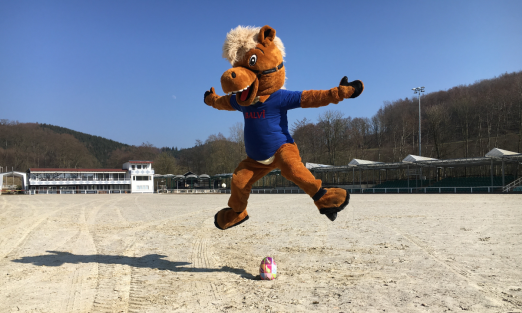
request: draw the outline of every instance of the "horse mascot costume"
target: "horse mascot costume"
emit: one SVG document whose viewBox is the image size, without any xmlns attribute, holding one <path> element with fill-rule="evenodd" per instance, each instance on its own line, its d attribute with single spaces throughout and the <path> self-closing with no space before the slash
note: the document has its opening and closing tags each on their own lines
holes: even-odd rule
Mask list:
<svg viewBox="0 0 522 313">
<path fill-rule="evenodd" d="M 233 66 L 221 75 L 221 86 L 226 95 L 222 96 L 217 95 L 213 87 L 204 93 L 204 103 L 218 110 L 241 111 L 244 117 L 244 139 L 247 156 L 234 171 L 231 183 L 231 195 L 227 207 L 219 211 L 215 216 L 215 226 L 223 230 L 236 226 L 246 221 L 249 217 L 246 209 L 251 189 L 254 183 L 276 168 L 280 169 L 281 175 L 298 186 L 312 198 L 320 213 L 326 215 L 332 222 L 336 219 L 337 213 L 347 206 L 350 196 L 346 190 L 339 188 L 322 188 L 322 182 L 314 177 L 302 163 L 298 149 L 288 130 L 287 111 L 296 108 L 315 108 L 337 103 L 348 98 L 356 98 L 363 92 L 364 86 L 360 80 L 349 82 L 345 75 L 338 86 L 328 90 L 289 91 L 283 88 L 286 79 L 284 63 L 285 51 L 282 41 L 276 35 L 276 30 L 267 25 L 261 28 L 239 26 L 228 33 L 223 48 L 223 55 Z"/>
</svg>

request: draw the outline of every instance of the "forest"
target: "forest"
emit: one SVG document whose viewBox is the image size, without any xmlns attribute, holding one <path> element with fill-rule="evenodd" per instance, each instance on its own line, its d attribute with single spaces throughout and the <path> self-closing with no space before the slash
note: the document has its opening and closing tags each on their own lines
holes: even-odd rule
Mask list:
<svg viewBox="0 0 522 313">
<path fill-rule="evenodd" d="M 155 147 L 149 143 L 134 146 L 52 125 L 20 122 L 0 119 L 0 166 L 9 170 L 25 171 L 29 168 L 118 168 L 129 160 L 152 160 L 156 174 L 182 174 L 189 171 L 199 174 L 210 174 L 231 173 L 240 161 L 246 157 L 243 139 L 243 124 L 231 125 L 228 137 L 220 133 L 210 135 L 205 141 L 197 140 L 193 147 L 184 149 L 173 147 Z M 494 147 L 522 153 L 522 72 L 507 73 L 491 79 L 485 79 L 466 86 L 462 85 L 443 91 L 427 93 L 421 96 L 422 155 L 439 159 L 483 156 Z M 303 162 L 309 162 L 334 165 L 347 165 L 353 158 L 384 162 L 399 162 L 409 154 L 418 154 L 419 98 L 413 97 L 384 103 L 371 118 L 344 116 L 341 111 L 330 110 L 318 116 L 317 121 L 304 119 L 291 124 L 291 133 L 299 148 Z"/>
</svg>

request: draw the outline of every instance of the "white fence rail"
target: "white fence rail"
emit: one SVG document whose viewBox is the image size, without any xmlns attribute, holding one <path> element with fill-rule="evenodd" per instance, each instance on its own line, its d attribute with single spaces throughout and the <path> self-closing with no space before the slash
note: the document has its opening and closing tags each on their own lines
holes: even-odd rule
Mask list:
<svg viewBox="0 0 522 313">
<path fill-rule="evenodd" d="M 346 188 L 351 194 L 406 194 L 423 193 L 427 194 L 458 193 L 500 193 L 504 191 L 507 186 L 484 186 L 480 187 L 424 187 L 402 188 Z M 131 193 L 131 189 L 95 190 L 50 190 L 30 190 L 22 191 L 22 193 L 33 195 L 38 194 L 124 194 Z M 155 193 L 172 194 L 231 194 L 231 189 L 170 189 L 155 191 Z M 294 188 L 284 189 L 279 189 L 268 188 L 264 189 L 252 189 L 250 194 L 304 194 L 303 190 Z M 132 191 L 132 193 L 141 193 L 138 191 Z"/>
</svg>

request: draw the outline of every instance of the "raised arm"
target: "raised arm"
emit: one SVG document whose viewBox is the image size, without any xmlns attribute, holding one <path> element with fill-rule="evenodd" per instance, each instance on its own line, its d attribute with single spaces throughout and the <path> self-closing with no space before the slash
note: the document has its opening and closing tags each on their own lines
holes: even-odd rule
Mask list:
<svg viewBox="0 0 522 313">
<path fill-rule="evenodd" d="M 210 91 L 206 91 L 204 97 L 204 102 L 208 105 L 219 110 L 235 111 L 237 110 L 233 108 L 230 103 L 230 95 L 226 95 L 221 97 L 219 96 L 215 93 L 215 88 L 211 87 Z"/>
<path fill-rule="evenodd" d="M 342 78 L 339 86 L 328 90 L 307 90 L 302 92 L 301 101 L 301 108 L 315 108 L 324 106 L 328 105 L 332 103 L 336 104 L 345 99 L 350 98 L 356 98 L 362 93 L 364 89 L 364 85 L 361 80 L 357 80 L 352 82 L 348 82 L 348 78 L 346 76 Z"/>
</svg>

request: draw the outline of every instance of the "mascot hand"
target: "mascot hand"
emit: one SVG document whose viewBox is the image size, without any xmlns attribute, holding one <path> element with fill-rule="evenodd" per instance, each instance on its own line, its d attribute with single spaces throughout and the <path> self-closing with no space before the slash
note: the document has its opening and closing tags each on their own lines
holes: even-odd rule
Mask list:
<svg viewBox="0 0 522 313">
<path fill-rule="evenodd" d="M 204 100 L 205 104 L 210 105 L 208 101 L 207 103 L 207 98 L 210 94 L 210 96 L 215 95 L 215 91 L 214 87 L 211 87 L 210 91 L 206 91 L 204 95 Z"/>
<path fill-rule="evenodd" d="M 354 98 L 358 97 L 363 91 L 364 89 L 364 85 L 361 80 L 357 80 L 350 82 L 348 82 L 348 80 L 347 76 L 344 76 L 341 81 L 339 85 L 342 86 L 353 87 L 355 91 L 348 97 L 350 98 Z"/>
</svg>

